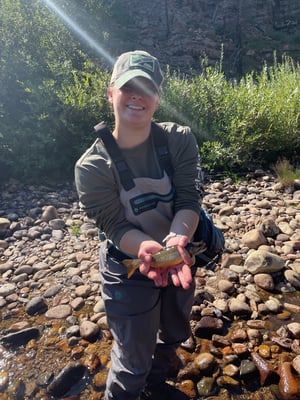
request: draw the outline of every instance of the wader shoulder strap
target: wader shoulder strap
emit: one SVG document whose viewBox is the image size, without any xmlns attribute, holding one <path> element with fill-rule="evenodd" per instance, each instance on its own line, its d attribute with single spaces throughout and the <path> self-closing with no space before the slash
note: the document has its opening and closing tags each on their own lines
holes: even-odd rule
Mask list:
<svg viewBox="0 0 300 400">
<path fill-rule="evenodd" d="M 166 171 L 167 175 L 171 178 L 172 178 L 173 172 L 173 168 L 171 160 L 171 158 L 168 146 L 168 140 L 167 135 L 164 129 L 156 123 L 152 122 L 152 131 L 154 139 L 154 143 L 156 150 L 160 166 L 162 171 Z"/>
<path fill-rule="evenodd" d="M 131 171 L 123 157 L 122 153 L 111 132 L 104 122 L 102 122 L 94 127 L 99 137 L 103 142 L 118 171 L 121 183 L 126 191 L 132 189 L 134 186 L 133 176 Z M 158 158 L 159 163 L 162 171 L 165 171 L 171 179 L 173 173 L 173 169 L 169 152 L 167 135 L 163 128 L 152 121 L 151 131 L 153 135 L 154 143 Z"/>
<path fill-rule="evenodd" d="M 109 128 L 103 123 L 102 123 L 95 126 L 95 129 L 98 134 L 99 138 L 104 142 L 105 147 L 114 163 L 117 169 L 121 183 L 125 190 L 127 191 L 133 188 L 134 186 L 133 176 L 122 154 L 120 149 L 115 140 Z"/>
</svg>

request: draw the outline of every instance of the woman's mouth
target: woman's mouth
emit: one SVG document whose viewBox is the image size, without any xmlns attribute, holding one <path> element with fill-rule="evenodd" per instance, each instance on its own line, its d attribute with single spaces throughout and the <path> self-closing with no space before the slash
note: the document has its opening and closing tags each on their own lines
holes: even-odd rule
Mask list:
<svg viewBox="0 0 300 400">
<path fill-rule="evenodd" d="M 127 109 L 128 108 L 132 110 L 140 111 L 145 109 L 145 107 L 132 105 L 127 105 Z"/>
</svg>

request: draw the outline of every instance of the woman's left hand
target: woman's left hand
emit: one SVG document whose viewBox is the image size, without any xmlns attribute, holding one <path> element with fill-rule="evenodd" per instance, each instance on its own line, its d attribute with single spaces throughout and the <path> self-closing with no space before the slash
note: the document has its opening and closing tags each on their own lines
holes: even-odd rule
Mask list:
<svg viewBox="0 0 300 400">
<path fill-rule="evenodd" d="M 168 240 L 167 247 L 176 245 L 180 254 L 182 258 L 183 262 L 174 267 L 167 269 L 171 277 L 173 284 L 178 287 L 181 286 L 185 289 L 189 289 L 193 279 L 190 267 L 194 264 L 195 260 L 194 257 L 191 257 L 184 247 L 188 244 L 189 240 L 187 236 L 178 236 L 172 238 Z"/>
</svg>

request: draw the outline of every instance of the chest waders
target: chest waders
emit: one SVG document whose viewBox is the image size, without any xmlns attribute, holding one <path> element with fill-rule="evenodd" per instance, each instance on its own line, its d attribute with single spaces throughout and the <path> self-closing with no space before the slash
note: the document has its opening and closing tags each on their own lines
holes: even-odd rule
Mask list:
<svg viewBox="0 0 300 400">
<path fill-rule="evenodd" d="M 105 396 L 105 400 L 137 400 L 141 390 L 147 385 L 156 385 L 165 381 L 176 356 L 176 349 L 180 343 L 186 340 L 190 335 L 189 315 L 194 299 L 194 283 L 188 291 L 171 285 L 163 288 L 157 288 L 151 280 L 137 272 L 128 280 L 126 270 L 121 262 L 124 257 L 129 258 L 105 240 L 100 244 L 100 273 L 102 284 L 102 295 L 105 305 L 108 323 L 114 339 L 111 355 L 112 364 L 107 378 Z M 116 142 L 108 128 L 102 125 L 96 129 L 117 169 L 123 189 L 129 193 L 134 190 L 135 183 L 139 178 L 134 178 Z M 152 180 L 157 182 L 154 191 L 161 181 L 167 195 L 170 191 L 170 183 L 173 171 L 167 141 L 166 131 L 153 123 L 151 132 L 156 153 L 162 172 L 166 172 L 162 179 Z M 135 212 L 142 214 L 142 209 Z"/>
</svg>

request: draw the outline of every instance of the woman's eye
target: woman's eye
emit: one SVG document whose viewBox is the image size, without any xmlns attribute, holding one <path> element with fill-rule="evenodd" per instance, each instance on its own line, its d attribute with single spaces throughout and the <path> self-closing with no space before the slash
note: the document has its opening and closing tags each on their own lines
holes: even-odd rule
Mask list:
<svg viewBox="0 0 300 400">
<path fill-rule="evenodd" d="M 120 89 L 128 93 L 138 93 L 149 96 L 152 96 L 157 93 L 156 92 L 155 88 L 151 85 L 134 85 L 126 84 Z"/>
</svg>

